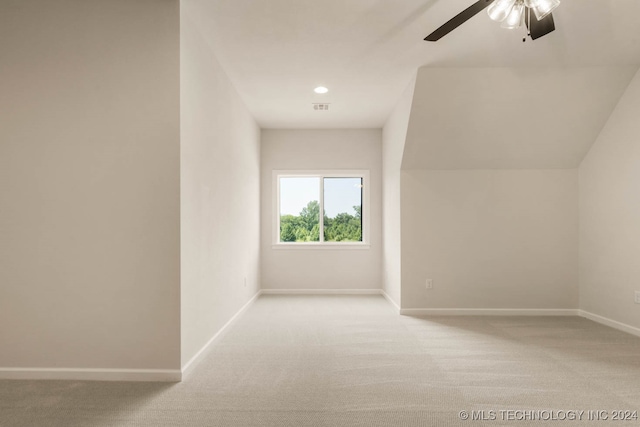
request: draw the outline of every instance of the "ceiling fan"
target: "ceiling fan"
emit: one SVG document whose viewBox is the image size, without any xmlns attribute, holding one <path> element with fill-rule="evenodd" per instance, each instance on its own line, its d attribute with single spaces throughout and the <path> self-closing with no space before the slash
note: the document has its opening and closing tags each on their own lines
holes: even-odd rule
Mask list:
<svg viewBox="0 0 640 427">
<path fill-rule="evenodd" d="M 479 0 L 458 14 L 427 36 L 424 40 L 434 42 L 446 35 L 486 8 L 491 19 L 502 22 L 502 28 L 519 28 L 524 23 L 528 29 L 528 35 L 533 41 L 555 30 L 555 25 L 551 12 L 560 4 L 560 0 Z"/>
</svg>

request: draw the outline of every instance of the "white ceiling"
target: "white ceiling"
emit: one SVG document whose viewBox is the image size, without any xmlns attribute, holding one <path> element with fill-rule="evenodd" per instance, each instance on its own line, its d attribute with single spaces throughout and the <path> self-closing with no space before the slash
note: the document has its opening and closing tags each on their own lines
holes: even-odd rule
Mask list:
<svg viewBox="0 0 640 427">
<path fill-rule="evenodd" d="M 640 14 L 640 0 L 564 0 L 554 15 L 557 30 L 539 40 L 523 42 L 524 30 L 504 30 L 483 12 L 436 43 L 422 41 L 426 35 L 476 0 L 183 0 L 183 5 L 191 10 L 196 22 L 249 109 L 262 128 L 362 128 L 382 126 L 405 88 L 419 67 L 565 67 L 607 65 L 635 65 L 640 63 L 640 32 L 637 18 Z M 313 111 L 313 102 L 331 103 L 329 111 Z M 322 97 L 311 90 L 319 85 L 326 85 L 331 91 Z"/>
<path fill-rule="evenodd" d="M 408 127 L 402 165 L 403 169 L 541 169 L 576 168 L 580 163 L 597 137 L 638 69 L 634 66 L 591 67 L 421 68 L 418 73 Z"/>
</svg>

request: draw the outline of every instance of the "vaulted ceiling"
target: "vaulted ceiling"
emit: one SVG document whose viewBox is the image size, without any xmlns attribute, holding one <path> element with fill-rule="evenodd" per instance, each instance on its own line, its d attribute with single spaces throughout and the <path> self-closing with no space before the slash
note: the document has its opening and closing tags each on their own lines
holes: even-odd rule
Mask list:
<svg viewBox="0 0 640 427">
<path fill-rule="evenodd" d="M 529 169 L 574 168 L 578 166 L 597 137 L 637 70 L 637 66 L 610 66 L 600 67 L 421 68 L 418 72 L 407 133 L 403 162 L 403 169 Z"/>
<path fill-rule="evenodd" d="M 640 34 L 636 17 L 640 16 L 640 0 L 563 0 L 554 15 L 557 30 L 537 40 L 522 42 L 526 30 L 506 30 L 482 12 L 437 42 L 424 42 L 424 37 L 476 0 L 182 0 L 190 14 L 261 128 L 382 128 L 408 83 L 417 76 L 403 164 L 403 168 L 455 169 L 460 168 L 550 168 L 577 167 L 640 65 Z M 329 88 L 329 94 L 315 95 L 312 89 L 320 84 Z M 329 103 L 329 111 L 314 111 L 312 103 Z"/>
<path fill-rule="evenodd" d="M 640 36 L 637 19 L 640 14 L 640 0 L 564 0 L 554 14 L 557 30 L 539 40 L 523 42 L 524 30 L 505 30 L 482 12 L 436 43 L 422 41 L 426 35 L 476 0 L 183 0 L 184 6 L 196 11 L 197 24 L 260 126 L 267 128 L 336 128 L 381 127 L 409 81 L 419 67 L 551 67 L 640 65 Z M 312 102 L 330 102 L 330 111 L 313 111 Z M 327 86 L 331 91 L 322 97 L 311 90 L 319 85 Z"/>
</svg>

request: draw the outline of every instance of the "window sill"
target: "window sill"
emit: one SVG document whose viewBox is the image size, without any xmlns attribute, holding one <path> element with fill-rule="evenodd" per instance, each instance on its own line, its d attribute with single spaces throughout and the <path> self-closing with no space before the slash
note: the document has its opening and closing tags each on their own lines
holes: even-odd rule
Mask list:
<svg viewBox="0 0 640 427">
<path fill-rule="evenodd" d="M 370 244 L 366 243 L 293 243 L 278 243 L 276 244 L 272 244 L 272 249 L 279 250 L 370 250 Z"/>
</svg>

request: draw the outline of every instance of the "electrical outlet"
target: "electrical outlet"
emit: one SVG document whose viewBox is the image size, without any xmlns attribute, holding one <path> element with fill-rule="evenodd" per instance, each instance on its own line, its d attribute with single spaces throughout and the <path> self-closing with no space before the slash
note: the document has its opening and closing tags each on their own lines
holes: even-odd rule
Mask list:
<svg viewBox="0 0 640 427">
<path fill-rule="evenodd" d="M 426 284 L 425 282 L 426 289 L 433 289 L 433 279 L 426 279 Z"/>
<path fill-rule="evenodd" d="M 636 304 L 640 304 L 640 291 L 635 291 L 635 302 Z"/>
</svg>

